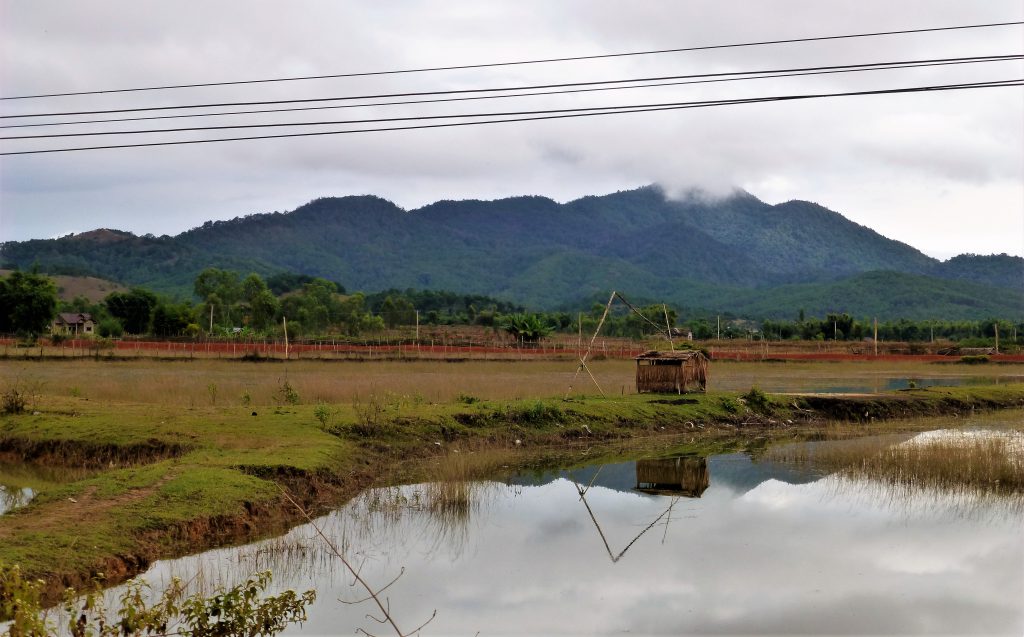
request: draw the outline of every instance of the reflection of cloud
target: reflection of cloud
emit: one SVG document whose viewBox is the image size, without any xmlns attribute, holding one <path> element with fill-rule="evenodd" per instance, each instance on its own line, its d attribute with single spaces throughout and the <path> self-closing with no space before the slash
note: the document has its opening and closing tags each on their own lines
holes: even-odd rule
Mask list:
<svg viewBox="0 0 1024 637">
<path fill-rule="evenodd" d="M 979 503 L 986 515 L 962 516 L 953 498 L 924 492 L 893 506 L 882 485 L 829 478 L 795 486 L 772 478 L 742 495 L 713 483 L 710 487 L 699 500 L 679 500 L 663 545 L 659 536 L 635 543 L 627 558 L 611 564 L 572 483 L 562 479 L 540 486 L 522 486 L 517 497 L 502 489 L 470 528 L 463 549 L 456 556 L 439 547 L 427 512 L 411 509 L 396 517 L 381 516 L 360 536 L 364 513 L 358 501 L 320 520 L 331 534 L 348 533 L 353 547 L 368 557 L 363 572 L 372 582 L 386 582 L 403 566 L 406 574 L 388 592 L 393 610 L 411 626 L 437 608 L 439 617 L 430 625 L 431 634 L 592 634 L 629 632 L 633 634 L 1020 633 L 1024 627 L 1024 547 L 1020 513 L 1001 514 L 995 501 Z M 353 598 L 345 578 L 331 565 L 283 570 L 275 586 L 319 589 L 319 598 L 302 634 L 332 634 L 364 625 L 365 608 L 337 605 L 336 597 Z M 594 485 L 586 494 L 612 546 L 621 546 L 664 510 L 671 498 L 642 497 Z M 226 572 L 239 548 L 207 554 Z"/>
</svg>

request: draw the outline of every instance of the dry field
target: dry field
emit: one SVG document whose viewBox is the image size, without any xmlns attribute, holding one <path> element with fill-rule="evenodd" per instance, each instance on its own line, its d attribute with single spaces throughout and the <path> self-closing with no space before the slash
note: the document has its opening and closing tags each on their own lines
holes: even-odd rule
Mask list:
<svg viewBox="0 0 1024 637">
<path fill-rule="evenodd" d="M 293 389 L 301 403 L 363 401 L 372 396 L 390 395 L 414 401 L 447 402 L 466 395 L 482 399 L 517 399 L 561 396 L 568 390 L 576 368 L 572 361 L 412 361 L 338 362 L 302 361 L 256 363 L 224 360 L 164 361 L 155 360 L 115 361 L 76 360 L 38 361 L 0 360 L 0 386 L 17 382 L 30 387 L 42 397 L 79 397 L 106 403 L 137 403 L 182 407 L 218 405 L 269 405 L 283 401 L 285 385 Z M 709 390 L 746 390 L 753 386 L 772 392 L 824 391 L 835 392 L 881 392 L 913 380 L 919 385 L 1004 382 L 1024 380 L 1024 364 L 981 365 L 875 362 L 799 362 L 777 363 L 721 362 L 711 364 Z M 592 371 L 606 394 L 635 393 L 633 361 L 629 360 L 600 360 L 591 362 Z M 575 391 L 596 395 L 596 387 L 584 371 L 576 380 Z"/>
</svg>

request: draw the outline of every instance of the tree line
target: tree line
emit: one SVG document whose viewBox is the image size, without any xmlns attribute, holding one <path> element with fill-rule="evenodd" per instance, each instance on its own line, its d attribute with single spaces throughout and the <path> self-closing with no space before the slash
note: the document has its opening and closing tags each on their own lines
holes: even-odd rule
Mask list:
<svg viewBox="0 0 1024 637">
<path fill-rule="evenodd" d="M 605 311 L 605 304 L 595 303 L 586 311 L 527 312 L 522 306 L 481 295 L 414 289 L 348 293 L 341 284 L 318 277 L 284 273 L 264 278 L 254 272 L 244 277 L 234 271 L 208 267 L 194 279 L 192 300 L 173 299 L 140 287 L 113 292 L 97 303 L 82 297 L 59 302 L 55 282 L 40 273 L 15 271 L 0 281 L 0 332 L 33 335 L 48 333 L 57 312 L 91 313 L 100 336 L 147 335 L 164 338 L 209 336 L 282 337 L 286 321 L 288 334 L 295 337 L 336 336 L 350 337 L 409 326 L 476 325 L 506 333 L 517 341 L 534 343 L 555 333 L 593 335 Z M 852 341 L 874 338 L 874 319 L 857 319 L 846 313 L 830 313 L 823 317 L 807 317 L 802 309 L 794 320 L 765 320 L 759 323 L 731 316 L 691 316 L 683 319 L 678 309 L 658 304 L 647 304 L 634 311 L 620 305 L 612 306 L 601 328 L 602 336 L 640 338 L 664 335 L 668 325 L 675 335 L 696 340 L 733 339 Z M 981 321 L 955 321 L 885 320 L 878 323 L 879 340 L 916 342 L 938 340 L 987 343 L 998 329 L 1002 342 L 1011 343 L 1024 329 L 1024 324 L 994 318 Z"/>
</svg>

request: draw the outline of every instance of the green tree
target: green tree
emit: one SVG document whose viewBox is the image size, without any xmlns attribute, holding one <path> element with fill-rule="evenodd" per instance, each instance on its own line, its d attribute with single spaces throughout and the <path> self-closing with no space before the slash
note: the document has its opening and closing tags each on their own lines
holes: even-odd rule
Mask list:
<svg viewBox="0 0 1024 637">
<path fill-rule="evenodd" d="M 194 319 L 191 307 L 187 303 L 175 304 L 167 302 L 161 302 L 153 309 L 152 318 L 152 331 L 155 335 L 167 337 L 183 336 L 188 325 L 192 323 Z"/>
<path fill-rule="evenodd" d="M 155 294 L 145 289 L 136 287 L 127 292 L 113 292 L 105 298 L 105 304 L 110 314 L 119 320 L 125 331 L 130 334 L 141 334 L 148 333 L 151 324 L 153 309 L 157 306 L 158 300 Z"/>
<path fill-rule="evenodd" d="M 551 333 L 552 329 L 543 318 L 535 314 L 515 313 L 503 317 L 501 328 L 517 340 L 533 343 L 545 338 Z"/>
<path fill-rule="evenodd" d="M 5 279 L 0 279 L 0 332 L 19 332 L 36 335 L 48 330 L 56 313 L 57 303 L 57 292 L 55 283 L 47 277 L 34 272 L 30 273 L 14 271 Z"/>
<path fill-rule="evenodd" d="M 253 272 L 241 283 L 242 296 L 248 307 L 249 324 L 256 329 L 265 329 L 273 323 L 280 309 L 280 304 L 263 279 Z"/>
<path fill-rule="evenodd" d="M 410 301 L 406 298 L 402 296 L 395 297 L 387 296 L 381 306 L 380 313 L 385 325 L 389 328 L 393 328 L 400 325 L 409 325 L 415 323 L 415 309 Z"/>
<path fill-rule="evenodd" d="M 203 300 L 206 306 L 204 312 L 209 313 L 212 307 L 218 324 L 231 327 L 232 322 L 231 318 L 233 309 L 240 299 L 242 294 L 242 285 L 237 272 L 215 268 L 206 268 L 197 277 L 194 283 L 193 289 L 196 296 Z"/>
</svg>

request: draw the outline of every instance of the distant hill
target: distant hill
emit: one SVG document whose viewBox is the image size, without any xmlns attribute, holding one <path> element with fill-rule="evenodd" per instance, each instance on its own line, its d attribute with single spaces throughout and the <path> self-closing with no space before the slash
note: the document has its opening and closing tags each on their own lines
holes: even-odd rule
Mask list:
<svg viewBox="0 0 1024 637">
<path fill-rule="evenodd" d="M 78 297 L 83 297 L 94 303 L 100 301 L 112 292 L 128 290 L 125 286 L 112 281 L 89 276 L 51 275 L 57 286 L 58 298 L 63 301 L 71 301 Z M 5 277 L 10 274 L 12 270 L 0 269 L 0 277 Z"/>
<path fill-rule="evenodd" d="M 799 200 L 772 206 L 741 190 L 721 199 L 694 193 L 679 199 L 668 198 L 660 188 L 652 186 L 560 203 L 541 197 L 518 197 L 489 201 L 440 201 L 409 212 L 375 196 L 320 198 L 287 213 L 270 213 L 208 223 L 173 237 L 141 237 L 113 230 L 100 230 L 56 239 L 5 243 L 0 249 L 0 262 L 54 271 L 84 273 L 188 296 L 194 276 L 208 265 L 267 275 L 285 270 L 339 281 L 350 290 L 379 290 L 389 288 L 445 289 L 461 293 L 490 295 L 537 308 L 569 307 L 613 288 L 632 296 L 661 299 L 690 308 L 792 315 L 794 301 L 807 309 L 826 307 L 858 314 L 904 308 L 909 315 L 941 315 L 945 318 L 979 318 L 993 313 L 1023 312 L 1020 257 L 964 255 L 943 263 L 816 204 Z M 872 271 L 898 285 L 875 295 L 854 293 L 859 285 L 877 281 L 856 278 Z"/>
</svg>

